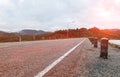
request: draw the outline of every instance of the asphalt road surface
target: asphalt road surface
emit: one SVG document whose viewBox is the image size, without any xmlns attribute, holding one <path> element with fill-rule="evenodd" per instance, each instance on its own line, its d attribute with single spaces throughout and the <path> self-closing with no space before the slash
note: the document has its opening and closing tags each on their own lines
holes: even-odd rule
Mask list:
<svg viewBox="0 0 120 77">
<path fill-rule="evenodd" d="M 13 43 L 1 43 L 0 46 L 0 77 L 33 77 L 45 68 L 50 64 L 67 52 L 67 51 L 76 45 L 81 41 L 83 40 L 83 38 L 81 39 L 72 39 L 56 40 L 51 40 L 41 41 L 29 42 Z"/>
<path fill-rule="evenodd" d="M 74 38 L 76 39 L 71 39 L 53 40 L 37 41 L 29 42 L 11 43 L 1 43 L 0 46 L 0 77 L 40 77 L 41 70 L 42 71 L 44 71 L 49 65 L 53 63 L 57 60 L 62 56 L 71 50 L 72 52 L 67 55 L 59 62 L 50 69 L 49 70 L 48 72 L 44 73 L 43 77 L 120 77 L 120 51 L 119 53 L 120 50 L 115 48 L 109 47 L 109 56 L 107 60 L 106 60 L 99 58 L 99 55 L 100 47 L 96 48 L 93 48 L 89 40 L 85 38 Z"/>
</svg>

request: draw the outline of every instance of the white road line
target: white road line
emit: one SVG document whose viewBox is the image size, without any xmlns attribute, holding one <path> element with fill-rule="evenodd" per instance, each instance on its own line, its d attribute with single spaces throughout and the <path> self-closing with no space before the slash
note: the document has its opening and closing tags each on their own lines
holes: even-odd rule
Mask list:
<svg viewBox="0 0 120 77">
<path fill-rule="evenodd" d="M 51 64 L 48 66 L 42 71 L 35 76 L 33 77 L 42 77 L 49 71 L 56 65 L 61 61 L 68 55 L 73 51 L 87 39 L 83 39 L 83 40 L 71 49 L 62 56 L 56 60 Z"/>
</svg>

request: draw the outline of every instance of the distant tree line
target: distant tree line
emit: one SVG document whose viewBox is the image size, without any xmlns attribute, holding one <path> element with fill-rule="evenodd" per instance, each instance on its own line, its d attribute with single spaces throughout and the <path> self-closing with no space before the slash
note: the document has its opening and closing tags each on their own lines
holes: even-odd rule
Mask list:
<svg viewBox="0 0 120 77">
<path fill-rule="evenodd" d="M 99 39 L 105 37 L 106 37 L 110 39 L 120 39 L 120 29 L 105 29 L 101 30 L 98 28 L 94 27 L 89 29 L 85 28 L 83 28 L 77 29 L 79 28 L 75 29 L 61 30 L 56 31 L 53 33 L 46 36 L 44 37 L 47 39 L 60 39 L 69 38 L 73 38 L 88 37 L 98 37 Z"/>
<path fill-rule="evenodd" d="M 107 29 L 101 30 L 98 28 L 94 27 L 89 29 L 85 28 L 82 28 L 78 29 L 80 28 L 75 29 L 61 30 L 56 31 L 52 33 L 45 34 L 39 35 L 21 35 L 17 33 L 12 33 L 0 32 L 0 42 L 11 42 L 26 41 L 41 40 L 57 39 L 74 38 L 87 37 L 97 37 L 99 38 L 106 37 L 110 39 L 120 39 L 120 29 Z"/>
</svg>

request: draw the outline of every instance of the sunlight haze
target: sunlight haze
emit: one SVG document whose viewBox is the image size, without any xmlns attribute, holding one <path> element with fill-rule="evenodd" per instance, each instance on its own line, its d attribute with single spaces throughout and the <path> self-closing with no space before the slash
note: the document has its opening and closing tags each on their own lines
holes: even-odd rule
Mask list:
<svg viewBox="0 0 120 77">
<path fill-rule="evenodd" d="M 49 31 L 53 31 L 62 29 L 79 28 L 83 27 L 88 28 L 96 26 L 97 27 L 102 29 L 109 28 L 109 29 L 114 28 L 120 28 L 120 0 L 0 0 L 0 30 L 7 31 L 19 31 L 23 29 L 33 29 Z"/>
</svg>

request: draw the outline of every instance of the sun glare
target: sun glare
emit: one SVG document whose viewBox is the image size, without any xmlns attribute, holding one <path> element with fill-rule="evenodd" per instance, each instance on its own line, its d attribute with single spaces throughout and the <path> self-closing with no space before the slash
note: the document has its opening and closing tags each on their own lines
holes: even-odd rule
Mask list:
<svg viewBox="0 0 120 77">
<path fill-rule="evenodd" d="M 115 3 L 118 5 L 120 5 L 120 0 L 115 0 Z"/>
<path fill-rule="evenodd" d="M 105 19 L 109 19 L 111 16 L 111 12 L 107 10 L 103 9 L 99 9 L 98 14 L 99 17 Z"/>
</svg>

